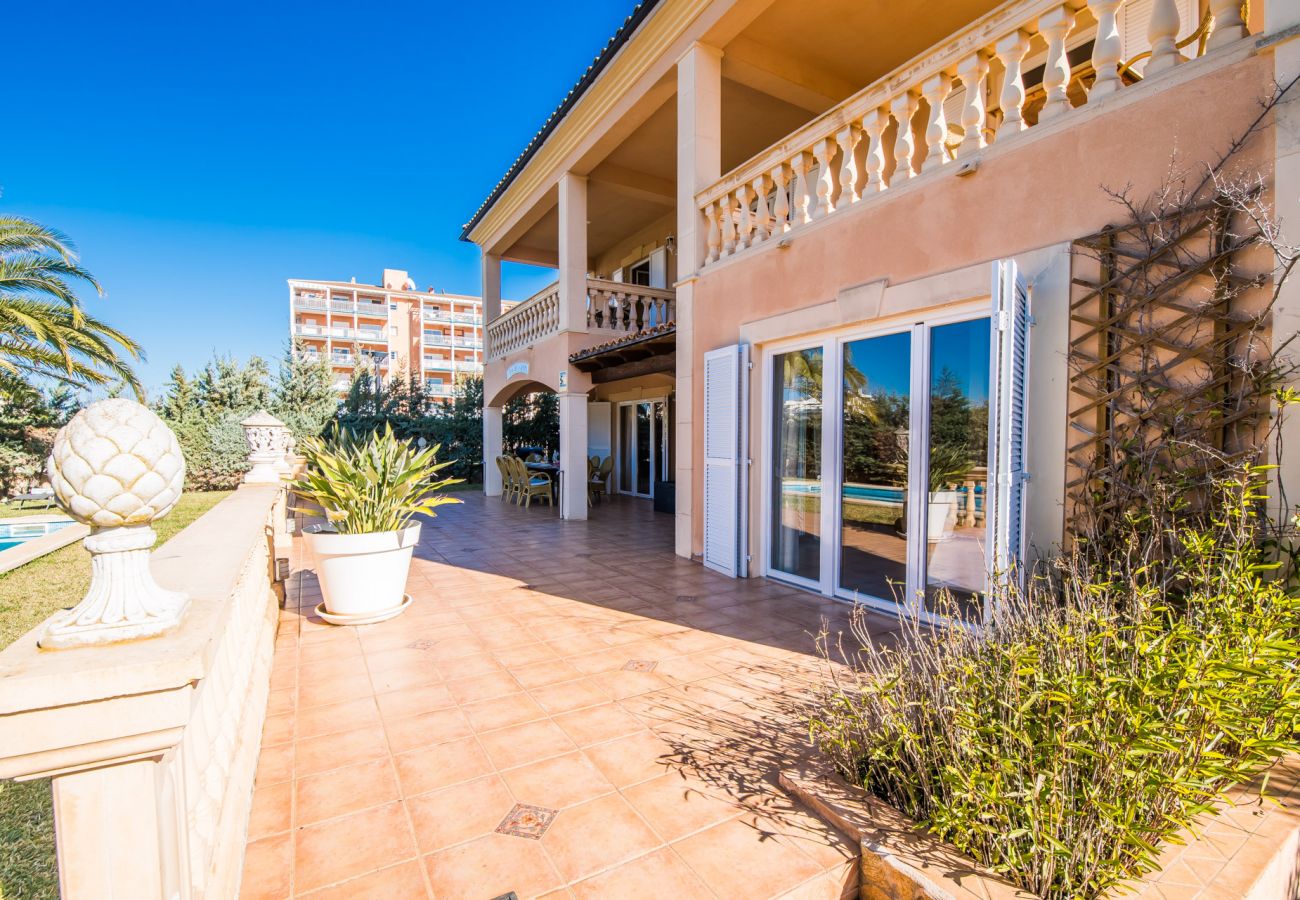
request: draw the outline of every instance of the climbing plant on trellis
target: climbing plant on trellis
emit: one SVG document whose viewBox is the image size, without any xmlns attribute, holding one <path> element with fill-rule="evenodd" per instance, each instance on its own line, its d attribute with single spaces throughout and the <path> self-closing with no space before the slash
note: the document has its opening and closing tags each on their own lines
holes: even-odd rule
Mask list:
<svg viewBox="0 0 1300 900">
<path fill-rule="evenodd" d="M 1249 161 L 1251 140 L 1285 91 L 1279 91 L 1249 130 L 1217 162 L 1198 173 L 1170 179 L 1152 196 L 1136 202 L 1124 190 L 1111 193 L 1125 212 L 1124 221 L 1075 242 L 1070 320 L 1066 509 L 1067 533 L 1105 550 L 1121 535 L 1132 541 L 1134 516 L 1151 521 L 1152 528 L 1138 531 L 1148 546 L 1126 548 L 1156 560 L 1175 550 L 1168 524 L 1214 515 L 1213 485 L 1244 464 L 1264 462 L 1275 421 L 1275 400 L 1291 369 L 1271 331 L 1273 302 L 1300 253 L 1282 240 L 1269 206 L 1267 185 Z"/>
</svg>

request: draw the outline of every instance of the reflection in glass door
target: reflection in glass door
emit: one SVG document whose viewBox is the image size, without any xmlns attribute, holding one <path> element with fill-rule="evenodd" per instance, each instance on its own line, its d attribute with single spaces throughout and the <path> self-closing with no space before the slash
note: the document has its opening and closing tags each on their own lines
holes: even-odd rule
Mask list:
<svg viewBox="0 0 1300 900">
<path fill-rule="evenodd" d="M 771 569 L 802 579 L 816 581 L 820 578 L 822 461 L 821 456 L 823 407 L 823 351 L 819 347 L 782 354 L 775 357 L 773 373 L 772 410 L 773 435 Z"/>
<path fill-rule="evenodd" d="M 652 429 L 652 403 L 638 403 L 635 407 L 636 414 L 635 433 L 635 493 L 639 496 L 651 496 L 651 476 L 654 469 L 652 455 L 653 440 Z"/>
<path fill-rule="evenodd" d="M 990 353 L 990 320 L 980 318 L 930 328 L 929 405 L 926 438 L 929 447 L 925 610 L 969 618 L 981 615 L 980 595 L 985 590 L 985 502 L 987 495 Z M 939 597 L 946 591 L 957 604 L 957 609 L 940 609 Z"/>
<path fill-rule="evenodd" d="M 906 331 L 842 344 L 842 393 L 843 403 L 841 445 L 839 588 L 852 596 L 863 595 L 881 600 L 904 601 L 907 581 L 907 494 L 909 473 L 911 348 L 912 332 Z"/>
</svg>

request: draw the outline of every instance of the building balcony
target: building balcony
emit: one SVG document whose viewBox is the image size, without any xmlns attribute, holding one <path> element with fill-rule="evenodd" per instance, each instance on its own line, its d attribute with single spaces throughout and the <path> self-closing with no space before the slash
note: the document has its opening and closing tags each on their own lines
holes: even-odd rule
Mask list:
<svg viewBox="0 0 1300 900">
<path fill-rule="evenodd" d="M 1103 17 L 1107 39 L 1092 11 L 1064 6 L 1057 0 L 1006 2 L 868 85 L 745 162 L 695 196 L 706 244 L 705 267 L 876 199 L 919 178 L 973 174 L 986 150 L 996 153 L 1046 125 L 1056 128 L 1071 120 L 1070 113 L 1110 95 L 1143 90 L 1143 79 L 1232 43 L 1246 33 L 1239 19 L 1216 30 L 1213 15 L 1196 16 L 1196 5 L 1180 1 L 1157 17 L 1150 6 L 1126 5 L 1116 30 L 1115 3 Z"/>
<path fill-rule="evenodd" d="M 675 321 L 675 291 L 660 289 L 601 279 L 587 278 L 586 330 L 604 341 L 637 334 Z M 559 332 L 559 290 L 557 281 L 501 315 L 487 326 L 489 357 L 497 360 Z"/>
<path fill-rule="evenodd" d="M 293 306 L 297 309 L 316 311 L 325 311 L 329 305 L 325 299 L 321 297 L 313 297 L 301 295 L 296 295 L 293 300 Z"/>
<path fill-rule="evenodd" d="M 371 343 L 386 343 L 387 339 L 383 329 L 371 328 L 360 328 L 356 329 L 337 327 L 328 328 L 324 326 L 296 323 L 293 327 L 293 334 L 302 337 L 357 341 Z"/>
</svg>

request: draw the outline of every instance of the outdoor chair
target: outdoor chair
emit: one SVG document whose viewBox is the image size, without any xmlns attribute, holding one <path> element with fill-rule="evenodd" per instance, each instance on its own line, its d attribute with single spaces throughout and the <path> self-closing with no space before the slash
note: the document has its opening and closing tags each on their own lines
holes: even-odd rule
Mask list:
<svg viewBox="0 0 1300 900">
<path fill-rule="evenodd" d="M 508 464 L 508 458 L 504 456 L 498 456 L 495 461 L 502 478 L 502 501 L 512 499 L 515 493 L 515 478 Z"/>
<path fill-rule="evenodd" d="M 598 467 L 593 471 L 589 471 L 588 485 L 589 489 L 589 500 L 592 495 L 600 496 L 608 493 L 609 483 L 613 463 L 612 455 L 599 462 Z"/>
<path fill-rule="evenodd" d="M 530 507 L 532 498 L 536 497 L 540 500 L 544 497 L 548 505 L 552 505 L 552 479 L 547 473 L 534 473 L 527 470 L 523 462 L 515 460 L 513 464 L 519 477 L 519 483 L 522 501 L 526 508 Z"/>
<path fill-rule="evenodd" d="M 504 461 L 510 475 L 511 491 L 512 500 L 517 504 L 522 504 L 524 500 L 525 485 L 529 478 L 529 474 L 522 460 L 513 456 L 506 456 Z"/>
</svg>

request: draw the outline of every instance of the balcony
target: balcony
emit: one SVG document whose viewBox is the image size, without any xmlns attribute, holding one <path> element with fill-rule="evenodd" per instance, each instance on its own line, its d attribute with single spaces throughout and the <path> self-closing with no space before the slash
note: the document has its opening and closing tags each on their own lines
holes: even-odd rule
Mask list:
<svg viewBox="0 0 1300 900">
<path fill-rule="evenodd" d="M 918 178 L 936 177 L 941 172 L 972 174 L 983 150 L 1019 140 L 1024 133 L 1068 118 L 1072 110 L 1116 93 L 1143 89 L 1143 77 L 1159 73 L 1230 43 L 1246 35 L 1238 10 L 1218 3 L 1221 25 L 1208 13 L 1198 22 L 1181 22 L 1176 8 L 1154 16 L 1150 7 L 1134 7 L 1130 15 L 1145 15 L 1146 21 L 1125 23 L 1123 37 L 1116 27 L 1116 4 L 1090 4 L 1096 14 L 1062 5 L 1058 0 L 1025 0 L 1004 4 L 880 78 L 730 172 L 695 198 L 706 236 L 706 266 L 862 204 Z"/>
<path fill-rule="evenodd" d="M 294 308 L 314 311 L 325 311 L 329 304 L 322 298 L 303 295 L 296 295 L 293 300 Z"/>
<path fill-rule="evenodd" d="M 630 335 L 675 322 L 675 291 L 588 277 L 587 291 L 586 329 L 589 333 L 601 335 L 602 341 Z M 499 359 L 557 333 L 559 328 L 559 290 L 556 282 L 504 313 L 487 326 L 490 358 Z"/>
</svg>

